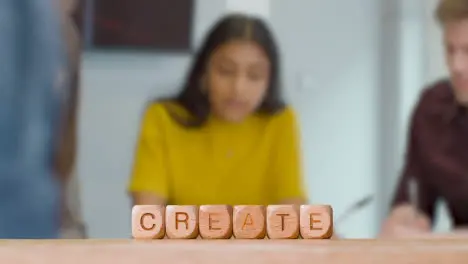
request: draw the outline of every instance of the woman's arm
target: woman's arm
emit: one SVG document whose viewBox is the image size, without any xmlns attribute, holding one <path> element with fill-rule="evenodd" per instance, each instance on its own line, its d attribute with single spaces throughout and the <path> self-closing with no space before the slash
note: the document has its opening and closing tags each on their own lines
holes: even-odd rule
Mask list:
<svg viewBox="0 0 468 264">
<path fill-rule="evenodd" d="M 279 204 L 292 205 L 303 205 L 307 203 L 307 200 L 303 197 L 298 197 L 296 198 L 287 198 L 280 201 Z"/>
<path fill-rule="evenodd" d="M 131 193 L 132 201 L 133 201 L 133 205 L 165 205 L 167 204 L 167 200 L 161 196 L 156 195 L 152 193 L 143 191 L 141 192 L 135 192 Z"/>
<path fill-rule="evenodd" d="M 273 148 L 274 149 L 272 161 L 272 176 L 274 181 L 272 191 L 276 192 L 274 196 L 277 201 L 282 204 L 297 204 L 299 205 L 307 203 L 307 197 L 305 193 L 303 179 L 302 160 L 300 148 L 300 135 L 295 113 L 292 108 L 286 108 L 277 118 L 275 126 L 271 126 L 275 131 L 276 136 Z"/>
<path fill-rule="evenodd" d="M 163 112 L 162 106 L 158 105 L 150 105 L 146 111 L 143 118 L 137 143 L 132 173 L 128 189 L 134 205 L 146 205 L 151 204 L 155 205 L 166 204 L 169 196 L 169 191 L 165 158 L 164 145 L 164 138 L 162 133 L 163 123 L 161 116 Z"/>
</svg>

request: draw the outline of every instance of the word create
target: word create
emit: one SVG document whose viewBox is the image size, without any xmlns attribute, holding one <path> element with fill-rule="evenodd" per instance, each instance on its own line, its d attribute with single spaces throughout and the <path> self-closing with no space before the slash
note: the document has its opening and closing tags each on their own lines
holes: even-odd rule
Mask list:
<svg viewBox="0 0 468 264">
<path fill-rule="evenodd" d="M 333 234 L 333 218 L 332 207 L 325 205 L 274 205 L 264 206 L 256 205 L 248 206 L 208 205 L 196 206 L 170 205 L 166 206 L 158 205 L 135 205 L 132 210 L 132 234 L 135 239 L 162 239 L 166 237 L 170 239 L 194 239 L 200 237 L 204 239 L 262 239 L 266 238 L 275 239 L 330 239 Z"/>
</svg>

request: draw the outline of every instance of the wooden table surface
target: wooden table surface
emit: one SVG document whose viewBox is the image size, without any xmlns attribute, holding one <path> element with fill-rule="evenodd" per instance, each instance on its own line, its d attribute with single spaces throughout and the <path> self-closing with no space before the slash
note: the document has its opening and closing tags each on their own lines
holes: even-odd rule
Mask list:
<svg viewBox="0 0 468 264">
<path fill-rule="evenodd" d="M 231 264 L 268 264 L 285 263 L 289 264 L 302 263 L 318 263 L 341 264 L 349 263 L 370 264 L 392 264 L 396 263 L 409 264 L 436 264 L 440 263 L 463 264 L 468 264 L 468 240 L 457 239 L 445 240 L 437 240 L 432 240 L 283 240 L 158 240 L 148 241 L 126 240 L 38 240 L 32 241 L 6 240 L 0 241 L 0 263 L 11 264 L 24 264 L 28 263 L 41 264 L 73 264 L 77 263 L 96 264 L 113 263 L 111 264 L 170 263 L 180 264 L 191 263 L 210 264 L 214 263 Z"/>
</svg>

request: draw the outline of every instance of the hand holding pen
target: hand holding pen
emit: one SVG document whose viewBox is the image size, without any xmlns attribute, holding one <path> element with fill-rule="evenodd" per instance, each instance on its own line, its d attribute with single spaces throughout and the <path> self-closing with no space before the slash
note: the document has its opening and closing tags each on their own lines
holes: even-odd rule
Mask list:
<svg viewBox="0 0 468 264">
<path fill-rule="evenodd" d="M 408 203 L 403 205 L 399 205 L 392 211 L 391 215 L 383 225 L 383 229 L 380 235 L 381 238 L 412 238 L 424 236 L 431 231 L 430 219 L 420 211 L 421 206 L 419 198 L 419 186 L 416 178 L 412 177 L 408 180 L 407 187 Z"/>
<path fill-rule="evenodd" d="M 419 189 L 417 180 L 413 177 L 411 177 L 408 182 L 407 189 L 408 187 L 408 200 L 412 208 L 413 209 L 411 213 L 412 217 L 413 217 L 412 222 L 417 220 L 419 216 L 420 205 L 419 202 Z"/>
</svg>

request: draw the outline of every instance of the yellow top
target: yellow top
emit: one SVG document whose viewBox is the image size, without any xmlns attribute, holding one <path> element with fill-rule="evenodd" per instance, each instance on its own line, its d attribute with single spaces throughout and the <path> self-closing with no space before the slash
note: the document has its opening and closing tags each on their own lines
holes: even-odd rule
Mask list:
<svg viewBox="0 0 468 264">
<path fill-rule="evenodd" d="M 167 105 L 160 103 L 154 103 L 146 110 L 142 123 L 136 151 L 132 175 L 129 187 L 129 192 L 150 192 L 167 200 L 169 204 L 184 205 L 218 204 L 239 205 L 261 205 L 276 204 L 286 199 L 301 198 L 306 199 L 303 190 L 298 131 L 294 112 L 290 107 L 275 115 L 271 116 L 256 114 L 249 117 L 241 123 L 227 123 L 213 117 L 201 128 L 185 128 L 170 116 Z M 185 115 L 185 111 L 178 105 L 170 104 L 170 111 Z"/>
</svg>

